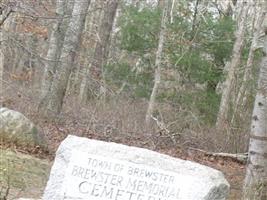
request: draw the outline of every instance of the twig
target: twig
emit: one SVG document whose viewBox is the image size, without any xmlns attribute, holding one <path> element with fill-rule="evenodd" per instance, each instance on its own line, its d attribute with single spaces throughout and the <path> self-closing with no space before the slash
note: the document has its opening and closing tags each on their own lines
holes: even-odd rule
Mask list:
<svg viewBox="0 0 267 200">
<path fill-rule="evenodd" d="M 151 115 L 151 117 L 156 123 L 159 129 L 159 133 L 160 132 L 164 131 L 168 137 L 170 137 L 173 143 L 176 144 L 176 141 L 173 134 L 172 135 L 170 131 L 162 119 L 162 121 L 160 121 L 155 117 Z"/>
</svg>

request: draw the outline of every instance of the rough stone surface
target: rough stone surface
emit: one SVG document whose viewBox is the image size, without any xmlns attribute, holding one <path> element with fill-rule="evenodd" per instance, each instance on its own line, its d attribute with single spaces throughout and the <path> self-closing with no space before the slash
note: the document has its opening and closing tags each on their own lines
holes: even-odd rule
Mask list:
<svg viewBox="0 0 267 200">
<path fill-rule="evenodd" d="M 43 200 L 49 200 L 54 199 L 61 200 L 65 199 L 100 200 L 163 200 L 226 200 L 229 192 L 229 185 L 221 172 L 200 164 L 175 158 L 145 149 L 113 143 L 109 143 L 70 135 L 61 143 L 57 151 L 56 156 L 45 191 L 43 196 Z"/>
<path fill-rule="evenodd" d="M 42 145 L 45 143 L 44 142 L 38 134 L 37 128 L 35 126 L 31 121 L 22 114 L 16 111 L 8 109 L 9 108 L 0 108 L 0 138 L 4 140 L 4 141 L 8 141 L 13 142 L 19 145 L 28 145 L 33 146 L 38 145 Z"/>
</svg>

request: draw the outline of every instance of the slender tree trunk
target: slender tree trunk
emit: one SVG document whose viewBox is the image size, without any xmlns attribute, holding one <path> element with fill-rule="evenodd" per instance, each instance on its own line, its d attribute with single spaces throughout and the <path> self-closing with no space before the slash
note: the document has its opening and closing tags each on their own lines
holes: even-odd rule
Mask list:
<svg viewBox="0 0 267 200">
<path fill-rule="evenodd" d="M 190 40 L 192 41 L 194 39 L 195 33 L 197 31 L 195 31 L 197 24 L 198 9 L 199 4 L 200 0 L 196 0 L 195 5 L 193 19 L 192 25 L 191 34 Z"/>
<path fill-rule="evenodd" d="M 255 51 L 258 47 L 257 46 L 257 42 L 260 36 L 261 32 L 261 26 L 264 20 L 265 14 L 263 9 L 264 7 L 261 2 L 258 6 L 260 10 L 260 11 L 257 12 L 256 5 L 254 10 L 255 15 L 255 19 L 254 26 L 252 30 L 253 34 L 252 33 L 253 36 L 250 48 L 246 65 L 243 78 L 241 87 L 240 88 L 235 102 L 232 120 L 231 122 L 233 122 L 238 109 L 240 106 L 240 108 L 246 105 L 246 98 L 249 85 L 251 83 L 252 79 L 252 69 L 254 61 Z"/>
<path fill-rule="evenodd" d="M 249 151 L 249 156 L 248 163 L 244 185 L 244 200 L 267 200 L 267 122 L 267 60 L 267 14 L 266 16 L 267 6 L 264 4 L 265 10 L 265 21 L 264 32 L 265 32 L 263 49 L 264 55 L 260 67 L 260 72 L 258 84 L 258 88 L 255 100 L 253 113 L 252 118 L 251 132 L 250 136 Z M 264 2 L 267 4 L 267 1 Z"/>
<path fill-rule="evenodd" d="M 32 74 L 29 76 L 29 80 L 32 85 L 36 84 L 35 83 L 35 75 L 36 69 L 38 64 L 41 64 L 37 62 L 40 61 L 36 58 L 35 53 L 36 52 L 38 51 L 38 39 L 36 35 L 32 34 L 29 39 L 29 47 L 30 51 L 28 57 L 29 55 L 28 62 L 27 70 L 26 70 L 28 74 Z"/>
<path fill-rule="evenodd" d="M 86 25 L 86 31 L 85 31 L 87 34 L 85 39 L 86 39 L 85 47 L 84 52 L 85 58 L 84 65 L 82 71 L 82 80 L 80 85 L 79 98 L 80 103 L 86 103 L 89 97 L 88 98 L 89 94 L 93 93 L 88 91 L 91 88 L 90 83 L 91 73 L 90 75 L 91 62 L 93 58 L 93 54 L 96 47 L 97 41 L 99 37 L 98 36 L 98 31 L 100 27 L 102 19 L 103 10 L 102 9 L 102 2 L 96 1 L 95 1 L 93 6 L 92 6 L 94 11 L 93 14 L 90 19 Z M 88 51 L 88 47 L 90 47 L 91 51 Z"/>
<path fill-rule="evenodd" d="M 51 88 L 43 99 L 40 105 L 41 110 L 46 117 L 55 118 L 57 114 L 59 114 L 62 108 L 64 98 L 67 87 L 69 77 L 73 67 L 73 65 L 81 38 L 81 35 L 84 27 L 86 16 L 90 1 L 84 1 L 76 0 L 75 2 L 71 19 L 65 35 L 65 39 L 63 44 L 61 56 L 58 63 L 57 71 L 54 78 Z"/>
<path fill-rule="evenodd" d="M 236 33 L 236 39 L 234 44 L 232 56 L 231 60 L 226 68 L 228 71 L 226 79 L 224 85 L 225 85 L 223 91 L 220 104 L 219 111 L 217 117 L 216 127 L 218 130 L 223 128 L 225 123 L 227 123 L 228 113 L 230 105 L 230 99 L 233 87 L 235 76 L 236 71 L 238 67 L 240 64 L 240 60 L 243 47 L 244 43 L 244 39 L 245 29 L 246 19 L 248 11 L 248 6 L 249 8 L 247 1 L 243 0 L 239 21 L 238 19 L 238 25 Z"/>
<path fill-rule="evenodd" d="M 157 3 L 157 7 L 162 8 L 164 8 L 164 3 L 165 3 L 169 0 L 158 0 Z M 167 13 L 166 12 L 166 14 L 167 14 Z"/>
<path fill-rule="evenodd" d="M 109 52 L 110 38 L 115 17 L 118 5 L 118 0 L 110 0 L 104 3 L 104 12 L 102 20 L 101 20 L 99 28 L 97 32 L 97 41 L 92 60 L 89 64 L 85 71 L 85 75 L 81 84 L 80 92 L 79 96 L 80 102 L 86 102 L 89 96 L 96 96 L 91 93 L 93 92 L 98 95 L 99 94 L 105 97 L 104 91 L 102 95 L 101 90 L 105 91 L 105 87 L 103 83 L 104 82 L 103 75 L 103 67 L 107 62 Z M 97 84 L 92 83 L 93 79 Z M 89 89 L 91 90 L 90 95 L 89 93 Z"/>
<path fill-rule="evenodd" d="M 7 1 L 1 1 L 0 4 L 1 9 L 0 18 L 0 56 L 0 107 L 2 107 L 2 99 L 4 91 L 3 85 L 4 67 L 4 49 L 6 48 L 3 48 L 7 36 L 4 26 L 5 28 L 6 24 L 10 18 L 10 17 L 13 12 L 13 8 L 9 2 Z"/>
<path fill-rule="evenodd" d="M 90 58 L 90 54 L 94 48 L 92 44 L 95 42 L 91 42 L 94 40 L 93 32 L 94 34 L 94 27 L 95 29 L 94 23 L 97 18 L 99 18 L 98 13 L 100 13 L 100 7 L 98 7 L 97 0 L 91 0 L 91 2 L 89 8 L 84 30 L 84 33 L 82 37 L 80 53 L 78 61 L 79 63 L 77 69 L 72 73 L 76 73 L 74 75 L 74 82 L 72 88 L 73 92 L 74 90 L 77 95 L 78 93 L 78 99 L 81 99 L 80 95 L 81 87 L 84 77 L 86 77 L 86 71 Z"/>
<path fill-rule="evenodd" d="M 170 1 L 164 1 L 163 11 L 162 16 L 161 23 L 161 27 L 159 35 L 158 50 L 157 48 L 155 63 L 155 67 L 154 84 L 150 98 L 147 111 L 146 114 L 145 121 L 147 126 L 149 126 L 150 125 L 151 117 L 152 116 L 155 105 L 155 103 L 157 92 L 161 79 L 161 73 L 162 57 L 164 41 L 165 40 L 166 28 L 167 19 L 168 3 Z"/>
<path fill-rule="evenodd" d="M 0 52 L 0 107 L 2 107 L 2 100 L 4 99 L 1 99 L 3 96 L 3 80 L 4 64 L 4 60 L 3 47 L 2 49 L 3 45 L 3 32 L 1 26 L 0 28 L 0 42 L 1 40 L 0 46 L 1 44 Z M 4 20 L 3 19 L 3 15 L 1 13 L 0 15 L 0 21 Z"/>
<path fill-rule="evenodd" d="M 4 65 L 6 66 L 10 66 L 8 67 L 9 72 L 12 72 L 12 68 L 14 64 L 14 58 L 16 54 L 15 52 L 16 48 L 16 47 L 13 43 L 12 39 L 16 38 L 16 33 L 15 35 L 16 29 L 16 25 L 15 21 L 16 17 L 16 13 L 14 11 L 13 13 L 9 15 L 9 16 L 5 21 L 3 25 L 4 33 L 3 32 L 4 36 L 3 41 L 5 41 L 5 47 L 2 47 L 6 50 L 2 53 L 4 53 L 4 57 L 8 59 L 5 59 L 4 61 Z"/>
<path fill-rule="evenodd" d="M 2 103 L 3 99 L 2 99 L 4 94 L 3 87 L 3 79 L 4 65 L 3 66 L 4 60 L 4 56 L 2 50 L 2 49 L 1 47 L 0 54 L 0 107 L 2 107 Z M 1 35 L 0 38 L 1 40 Z"/>
<path fill-rule="evenodd" d="M 0 107 L 2 107 L 2 103 L 3 99 L 2 99 L 4 94 L 3 87 L 3 81 L 4 65 L 4 55 L 2 51 L 2 47 L 0 50 Z M 2 42 L 1 38 L 2 40 L 2 33 L 0 33 L 0 39 Z"/>
<path fill-rule="evenodd" d="M 103 72 L 103 68 L 107 63 L 108 56 L 109 52 L 110 38 L 112 31 L 113 24 L 115 17 L 118 5 L 118 0 L 110 0 L 106 2 L 104 9 L 104 14 L 99 31 L 99 39 L 97 42 L 94 54 L 93 63 L 92 61 L 91 72 L 96 75 L 95 76 L 94 78 L 103 82 L 104 81 Z M 101 89 L 101 88 L 105 90 L 105 85 L 101 85 L 99 89 Z"/>
<path fill-rule="evenodd" d="M 69 1 L 67 0 L 63 1 L 61 0 L 57 0 L 56 5 L 56 15 L 57 19 L 55 23 L 52 28 L 52 31 L 50 37 L 49 46 L 46 58 L 45 69 L 42 82 L 41 95 L 43 99 L 48 92 L 49 91 L 52 84 L 54 75 L 56 71 L 56 67 L 58 63 L 58 60 L 60 56 L 65 34 L 66 28 L 68 24 L 69 18 L 66 14 L 70 15 L 73 5 L 73 0 Z"/>
<path fill-rule="evenodd" d="M 174 21 L 173 15 L 173 11 L 175 6 L 175 0 L 172 0 L 170 11 L 170 23 L 172 24 Z"/>
<path fill-rule="evenodd" d="M 57 20 L 55 24 L 53 25 L 52 30 L 50 37 L 49 46 L 46 58 L 47 60 L 45 64 L 45 69 L 42 82 L 42 86 L 41 90 L 42 94 L 43 99 L 50 89 L 53 79 L 53 75 L 54 75 L 57 62 L 58 55 L 60 51 L 60 43 L 62 43 L 62 38 L 60 35 L 61 31 L 60 28 L 63 21 L 64 13 L 64 7 L 65 1 L 59 0 L 57 0 L 56 5 L 56 14 Z"/>
</svg>

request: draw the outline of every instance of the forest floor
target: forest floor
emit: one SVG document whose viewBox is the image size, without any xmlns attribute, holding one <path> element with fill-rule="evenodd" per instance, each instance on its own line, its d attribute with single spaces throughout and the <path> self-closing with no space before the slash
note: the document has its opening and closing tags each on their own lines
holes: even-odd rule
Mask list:
<svg viewBox="0 0 267 200">
<path fill-rule="evenodd" d="M 155 149 L 152 148 L 152 146 L 148 147 L 148 142 L 144 142 L 148 139 L 146 138 L 140 138 L 140 137 L 133 139 L 133 137 L 129 138 L 118 138 L 114 137 L 114 138 L 96 134 L 91 133 L 88 138 L 94 139 L 123 143 L 123 144 L 148 148 L 177 158 L 193 161 L 219 170 L 223 172 L 231 186 L 230 196 L 229 200 L 236 200 L 241 199 L 242 185 L 244 177 L 245 171 L 245 165 L 235 160 L 218 157 L 211 156 L 197 150 L 193 150 L 189 148 L 182 148 L 178 146 L 174 146 L 168 147 L 164 145 L 159 146 Z M 42 180 L 47 180 L 50 168 L 54 158 L 54 154 L 61 141 L 70 133 L 80 136 L 85 136 L 82 134 L 84 130 L 79 130 L 75 128 L 71 128 L 63 125 L 64 124 L 60 124 L 43 123 L 46 125 L 41 128 L 48 130 L 46 137 L 48 140 L 48 146 L 50 151 L 39 149 L 30 149 L 26 147 L 20 147 L 11 145 L 13 144 L 2 143 L 0 148 L 5 149 L 11 149 L 16 152 L 30 155 L 48 161 L 46 165 L 45 164 L 41 165 L 45 168 L 41 173 L 33 175 L 36 177 L 38 175 L 40 179 L 36 178 L 36 182 L 38 182 L 38 188 L 32 189 L 32 187 L 26 188 L 20 193 L 21 197 L 37 197 L 41 194 L 44 189 L 45 185 L 45 181 Z M 29 162 L 22 162 L 25 164 L 21 164 L 16 170 L 18 174 L 20 169 L 24 179 L 26 178 L 25 173 L 28 173 L 22 170 L 28 167 L 22 166 Z M 31 182 L 31 184 L 36 185 L 36 183 Z M 17 194 L 19 190 L 15 190 Z M 31 171 L 31 174 L 36 173 Z M 35 167 L 39 165 L 34 164 Z"/>
<path fill-rule="evenodd" d="M 242 186 L 245 173 L 245 164 L 229 158 L 216 157 L 208 155 L 204 152 L 195 149 L 201 148 L 196 144 L 189 143 L 185 145 L 185 141 L 179 141 L 179 137 L 174 143 L 172 138 L 156 133 L 152 135 L 146 134 L 141 125 L 139 133 L 127 131 L 117 131 L 112 127 L 99 128 L 98 132 L 87 127 L 92 126 L 89 122 L 88 118 L 82 116 L 82 112 L 68 113 L 69 110 L 74 110 L 73 107 L 61 114 L 61 118 L 56 122 L 51 122 L 41 117 L 37 111 L 36 101 L 30 96 L 22 96 L 15 93 L 9 93 L 6 98 L 11 100 L 5 106 L 23 113 L 36 124 L 40 133 L 45 139 L 47 141 L 48 149 L 30 149 L 27 147 L 14 146 L 14 144 L 0 143 L 0 149 L 9 149 L 12 151 L 30 155 L 45 161 L 47 161 L 43 170 L 39 175 L 42 181 L 38 180 L 38 188 L 35 188 L 35 196 L 32 192 L 34 191 L 32 187 L 29 187 L 29 194 L 26 189 L 21 195 L 24 197 L 38 197 L 44 189 L 51 165 L 53 161 L 55 153 L 60 143 L 66 138 L 68 134 L 71 134 L 83 137 L 111 142 L 121 143 L 127 145 L 141 147 L 169 155 L 181 159 L 193 161 L 219 170 L 223 172 L 231 186 L 230 196 L 229 200 L 237 200 L 241 199 Z M 18 171 L 25 169 L 25 166 L 15 169 Z M 116 113 L 112 113 L 111 111 L 112 116 L 119 115 Z M 24 179 L 26 175 L 22 173 L 23 177 Z M 140 126 L 138 122 L 136 126 Z M 124 117 L 116 116 L 120 118 Z M 32 185 L 36 185 L 34 182 Z"/>
</svg>

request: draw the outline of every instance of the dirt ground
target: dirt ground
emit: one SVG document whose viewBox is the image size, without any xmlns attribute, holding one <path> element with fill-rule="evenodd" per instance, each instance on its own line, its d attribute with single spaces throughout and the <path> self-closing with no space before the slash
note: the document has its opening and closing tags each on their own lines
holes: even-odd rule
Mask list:
<svg viewBox="0 0 267 200">
<path fill-rule="evenodd" d="M 14 180 L 16 184 L 12 184 L 11 193 L 15 194 L 20 197 L 40 197 L 44 188 L 49 175 L 49 171 L 54 158 L 55 151 L 62 140 L 70 133 L 80 136 L 85 136 L 83 130 L 75 131 L 58 124 L 45 123 L 45 127 L 42 127 L 43 131 L 45 128 L 49 134 L 45 136 L 47 140 L 50 151 L 39 149 L 30 149 L 23 147 L 14 146 L 11 144 L 1 143 L 1 149 L 12 149 L 13 153 L 11 154 L 19 154 L 14 157 L 9 155 L 9 160 L 13 160 L 13 165 L 12 170 L 16 169 L 17 177 L 22 177 L 25 181 L 19 184 L 17 183 L 20 181 Z M 158 146 L 155 148 L 147 138 L 121 137 L 113 137 L 94 134 L 90 133 L 87 137 L 100 140 L 116 142 L 134 146 L 144 147 L 150 149 L 175 157 L 196 162 L 219 170 L 223 172 L 231 186 L 231 188 L 229 200 L 236 200 L 241 199 L 242 185 L 245 172 L 245 165 L 232 159 L 227 159 L 219 157 L 210 156 L 200 151 L 190 149 L 182 148 L 178 146 L 170 145 L 169 147 L 166 145 Z M 23 161 L 17 159 L 17 157 L 21 157 L 19 153 L 28 154 L 37 158 L 32 160 L 26 157 Z M 37 170 L 29 170 L 29 162 L 31 166 L 36 166 Z M 20 186 L 21 184 L 27 182 L 27 185 Z"/>
</svg>

